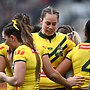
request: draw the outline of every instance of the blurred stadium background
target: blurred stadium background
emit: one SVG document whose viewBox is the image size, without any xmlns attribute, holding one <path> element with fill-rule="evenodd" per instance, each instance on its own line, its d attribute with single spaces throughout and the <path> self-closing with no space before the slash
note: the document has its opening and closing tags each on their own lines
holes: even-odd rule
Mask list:
<svg viewBox="0 0 90 90">
<path fill-rule="evenodd" d="M 39 25 L 39 20 L 42 9 L 48 6 L 52 6 L 56 8 L 60 13 L 60 21 L 58 25 L 58 27 L 61 25 L 65 24 L 66 25 L 70 25 L 75 28 L 76 31 L 80 34 L 82 41 L 83 41 L 85 37 L 84 36 L 83 34 L 84 30 L 84 26 L 87 20 L 90 19 L 90 0 L 0 0 L 0 42 L 2 42 L 1 35 L 2 28 L 9 22 L 10 22 L 12 18 L 15 14 L 19 12 L 23 13 L 27 13 L 31 17 L 31 21 L 32 25 Z M 6 90 L 5 88 L 5 84 L 0 84 L 0 90 Z"/>
<path fill-rule="evenodd" d="M 90 0 L 0 0 L 0 35 L 1 37 L 1 32 L 4 25 L 5 25 L 9 22 L 10 22 L 12 18 L 15 14 L 19 12 L 26 13 L 29 15 L 30 15 L 31 19 L 32 25 L 38 25 L 39 23 L 40 14 L 43 8 L 47 7 L 48 6 L 52 6 L 56 8 L 60 13 L 60 21 L 58 25 L 59 26 L 63 24 L 68 24 L 74 27 L 75 29 L 80 35 L 83 41 L 84 37 L 83 32 L 85 22 L 90 18 Z"/>
</svg>

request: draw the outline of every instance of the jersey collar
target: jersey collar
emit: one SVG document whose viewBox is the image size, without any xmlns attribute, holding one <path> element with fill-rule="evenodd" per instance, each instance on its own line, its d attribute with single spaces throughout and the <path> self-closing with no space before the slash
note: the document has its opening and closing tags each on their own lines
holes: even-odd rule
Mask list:
<svg viewBox="0 0 90 90">
<path fill-rule="evenodd" d="M 41 32 L 38 33 L 40 37 L 51 40 L 52 39 L 56 36 L 56 33 L 52 34 L 54 35 L 48 36 L 46 35 Z"/>
</svg>

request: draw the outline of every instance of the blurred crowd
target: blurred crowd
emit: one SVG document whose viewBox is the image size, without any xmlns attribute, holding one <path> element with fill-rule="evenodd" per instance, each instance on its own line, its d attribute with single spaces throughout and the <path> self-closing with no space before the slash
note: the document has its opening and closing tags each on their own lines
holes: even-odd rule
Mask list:
<svg viewBox="0 0 90 90">
<path fill-rule="evenodd" d="M 82 35 L 81 32 L 82 34 L 81 30 L 83 29 L 84 24 L 89 17 L 90 19 L 90 8 L 89 10 L 90 6 L 90 1 L 88 0 L 13 0 L 15 1 L 11 0 L 0 0 L 0 33 L 2 30 L 3 26 L 7 24 L 17 12 L 21 12 L 25 13 L 24 12 L 30 15 L 32 24 L 35 25 L 37 25 L 39 21 L 41 11 L 44 7 L 51 6 L 55 7 L 60 13 L 60 22 L 59 26 L 63 24 L 68 24 L 74 27 L 75 27 L 76 31 L 80 34 Z M 83 36 L 80 37 L 83 39 Z M 1 32 L 0 34 L 1 36 Z"/>
<path fill-rule="evenodd" d="M 48 5 L 51 5 L 52 6 L 56 4 L 59 0 L 13 0 L 15 1 L 11 0 L 0 0 L 0 13 L 1 11 L 0 16 L 0 26 L 5 26 L 3 25 L 10 21 L 15 14 L 19 12 L 21 12 L 29 14 L 32 19 L 33 22 L 31 23 L 36 24 L 40 16 L 41 10 Z"/>
</svg>

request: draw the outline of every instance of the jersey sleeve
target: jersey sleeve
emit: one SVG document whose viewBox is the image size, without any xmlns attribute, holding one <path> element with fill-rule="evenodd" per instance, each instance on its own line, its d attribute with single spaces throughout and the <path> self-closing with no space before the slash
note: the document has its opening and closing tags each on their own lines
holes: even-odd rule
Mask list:
<svg viewBox="0 0 90 90">
<path fill-rule="evenodd" d="M 73 54 L 75 54 L 77 50 L 77 47 L 73 47 L 73 49 L 66 55 L 66 59 L 67 58 L 70 60 L 72 60 Z"/>
<path fill-rule="evenodd" d="M 39 48 L 39 51 L 41 56 L 48 55 L 48 51 L 47 48 L 46 48 L 42 46 L 42 47 Z"/>
<path fill-rule="evenodd" d="M 7 52 L 8 46 L 4 44 L 6 43 L 1 43 L 3 44 L 0 44 L 0 56 L 2 56 L 6 57 L 7 56 Z"/>
<path fill-rule="evenodd" d="M 22 48 L 17 48 L 14 52 L 13 58 L 14 62 L 18 61 L 22 61 L 26 62 L 26 56 L 25 58 L 26 54 L 25 50 L 26 52 L 26 50 L 21 47 Z"/>
</svg>

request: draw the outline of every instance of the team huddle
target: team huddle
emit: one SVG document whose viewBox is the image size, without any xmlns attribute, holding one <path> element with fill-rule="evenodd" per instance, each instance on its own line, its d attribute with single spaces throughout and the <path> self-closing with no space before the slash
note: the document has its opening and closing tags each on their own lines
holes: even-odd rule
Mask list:
<svg viewBox="0 0 90 90">
<path fill-rule="evenodd" d="M 28 15 L 27 14 L 19 13 L 14 16 L 10 23 L 9 23 L 3 28 L 2 33 L 2 37 L 4 40 L 4 42 L 0 44 L 0 81 L 1 83 L 6 82 L 7 84 L 7 90 L 90 90 L 89 86 L 90 78 L 90 31 L 89 33 L 90 25 L 90 20 L 88 20 L 85 26 L 85 34 L 86 38 L 85 42 L 82 42 L 79 35 L 72 27 L 68 25 L 64 25 L 58 28 L 58 31 L 57 29 L 57 25 L 59 21 L 59 12 L 50 6 L 43 9 L 41 14 L 40 21 L 41 27 L 39 31 L 40 32 L 36 32 L 32 33 L 33 31 L 33 27 L 30 23 L 30 19 Z"/>
</svg>

